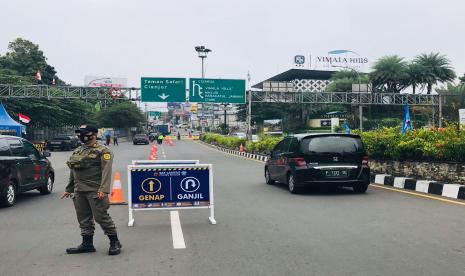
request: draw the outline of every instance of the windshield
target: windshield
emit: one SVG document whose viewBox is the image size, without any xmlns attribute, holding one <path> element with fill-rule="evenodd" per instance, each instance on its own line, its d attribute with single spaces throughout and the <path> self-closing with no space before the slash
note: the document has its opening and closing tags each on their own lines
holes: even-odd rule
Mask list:
<svg viewBox="0 0 465 276">
<path fill-rule="evenodd" d="M 325 136 L 321 137 L 304 138 L 301 144 L 301 148 L 304 153 L 337 153 L 341 154 L 350 153 L 363 152 L 364 150 L 362 142 L 359 138 L 340 136 Z"/>
</svg>

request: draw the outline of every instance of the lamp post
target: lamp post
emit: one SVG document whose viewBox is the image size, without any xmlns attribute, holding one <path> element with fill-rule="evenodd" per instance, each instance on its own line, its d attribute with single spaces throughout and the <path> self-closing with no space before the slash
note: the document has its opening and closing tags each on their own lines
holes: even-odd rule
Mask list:
<svg viewBox="0 0 465 276">
<path fill-rule="evenodd" d="M 204 46 L 197 46 L 196 45 L 195 50 L 198 54 L 198 57 L 201 58 L 201 64 L 202 68 L 201 75 L 202 79 L 205 78 L 204 65 L 204 59 L 207 58 L 207 54 L 213 50 L 207 48 Z M 205 118 L 205 114 L 204 103 L 202 103 L 201 111 L 202 117 L 203 118 Z M 205 132 L 205 128 L 201 119 L 201 132 L 203 133 Z"/>
<path fill-rule="evenodd" d="M 353 68 L 347 66 L 343 66 L 331 65 L 333 67 L 339 68 L 348 69 L 356 73 L 358 78 L 358 91 L 360 94 L 361 82 L 361 77 L 358 71 Z M 359 109 L 359 127 L 360 131 L 363 131 L 363 108 L 360 102 Z"/>
</svg>

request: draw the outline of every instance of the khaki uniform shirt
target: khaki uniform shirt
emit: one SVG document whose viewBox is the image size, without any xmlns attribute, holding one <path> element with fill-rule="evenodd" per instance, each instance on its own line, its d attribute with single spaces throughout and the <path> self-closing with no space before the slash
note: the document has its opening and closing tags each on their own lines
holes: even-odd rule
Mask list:
<svg viewBox="0 0 465 276">
<path fill-rule="evenodd" d="M 109 194 L 111 190 L 112 164 L 113 160 L 113 155 L 109 148 L 106 146 L 96 143 L 91 146 L 83 145 L 75 150 L 72 155 L 85 156 L 88 165 L 86 168 L 72 169 L 71 170 L 68 184 L 65 190 L 70 193 L 79 192 L 86 192 L 93 191 L 102 192 Z"/>
</svg>

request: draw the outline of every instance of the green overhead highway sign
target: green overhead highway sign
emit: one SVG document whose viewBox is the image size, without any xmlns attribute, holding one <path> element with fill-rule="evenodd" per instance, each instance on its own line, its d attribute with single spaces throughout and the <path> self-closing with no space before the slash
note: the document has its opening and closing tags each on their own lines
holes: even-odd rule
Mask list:
<svg viewBox="0 0 465 276">
<path fill-rule="evenodd" d="M 161 112 L 157 111 L 150 111 L 149 114 L 149 116 L 156 117 L 161 117 Z"/>
<path fill-rule="evenodd" d="M 188 80 L 190 85 L 189 100 L 190 102 L 221 103 L 237 103 L 241 104 L 245 103 L 245 99 L 246 89 L 245 80 L 219 79 L 210 79 L 192 78 Z"/>
<path fill-rule="evenodd" d="M 150 78 L 143 77 L 141 80 L 141 102 L 186 102 L 186 78 Z"/>
</svg>

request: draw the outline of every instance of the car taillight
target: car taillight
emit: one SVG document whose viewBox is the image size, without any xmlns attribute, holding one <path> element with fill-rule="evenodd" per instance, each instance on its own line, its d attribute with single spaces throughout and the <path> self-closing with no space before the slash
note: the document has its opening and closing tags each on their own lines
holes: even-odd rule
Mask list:
<svg viewBox="0 0 465 276">
<path fill-rule="evenodd" d="M 362 163 L 362 165 L 367 166 L 368 166 L 368 156 L 363 156 Z"/>
<path fill-rule="evenodd" d="M 295 162 L 296 166 L 301 167 L 305 167 L 307 166 L 306 162 L 304 158 L 293 158 L 294 162 Z"/>
</svg>

